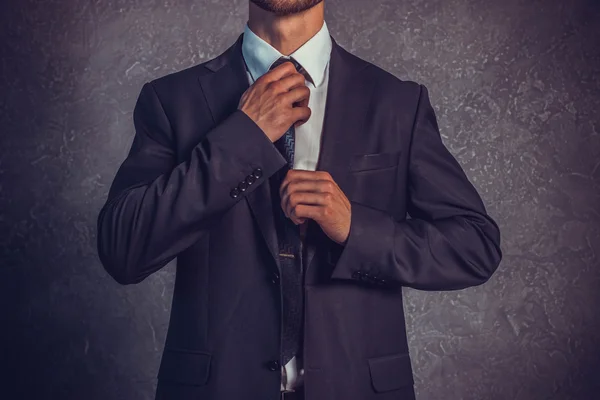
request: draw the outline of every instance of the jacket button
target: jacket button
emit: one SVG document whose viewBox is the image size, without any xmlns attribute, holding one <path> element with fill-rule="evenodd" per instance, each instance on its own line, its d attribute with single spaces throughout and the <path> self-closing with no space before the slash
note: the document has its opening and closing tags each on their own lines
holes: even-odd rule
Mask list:
<svg viewBox="0 0 600 400">
<path fill-rule="evenodd" d="M 262 175 L 262 170 L 261 168 L 257 168 L 253 171 L 253 175 L 257 178 L 260 178 Z"/>
<path fill-rule="evenodd" d="M 279 362 L 275 360 L 271 360 L 273 361 L 269 361 L 267 364 L 268 369 L 272 371 L 278 371 L 279 369 Z"/>
<path fill-rule="evenodd" d="M 256 180 L 257 179 L 254 175 L 250 175 L 246 177 L 245 181 L 249 186 L 253 184 Z"/>
<path fill-rule="evenodd" d="M 277 272 L 273 272 L 273 274 L 271 276 L 271 281 L 274 285 L 275 284 L 279 283 L 279 279 L 280 277 L 278 273 Z"/>
<path fill-rule="evenodd" d="M 235 188 L 231 190 L 230 195 L 233 198 L 237 198 L 239 194 L 239 190 L 236 188 Z"/>
</svg>

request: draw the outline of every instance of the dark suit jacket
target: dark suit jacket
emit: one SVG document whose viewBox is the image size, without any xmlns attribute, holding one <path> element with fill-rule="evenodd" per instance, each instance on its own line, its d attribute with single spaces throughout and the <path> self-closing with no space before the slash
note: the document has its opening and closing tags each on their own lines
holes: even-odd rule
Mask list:
<svg viewBox="0 0 600 400">
<path fill-rule="evenodd" d="M 109 274 L 120 284 L 136 284 L 177 257 L 176 278 L 169 327 L 158 376 L 156 399 L 183 400 L 278 400 L 281 370 L 271 361 L 279 359 L 280 309 L 279 263 L 268 179 L 287 162 L 259 127 L 236 106 L 248 84 L 242 58 L 242 35 L 221 56 L 143 85 L 134 112 L 135 136 L 128 156 L 119 169 L 98 219 L 98 255 Z M 413 380 L 403 312 L 402 286 L 426 290 L 453 290 L 481 284 L 488 280 L 501 261 L 500 236 L 496 223 L 487 215 L 480 197 L 442 141 L 426 87 L 412 81 L 404 81 L 343 49 L 334 39 L 330 62 L 330 78 L 318 170 L 328 171 L 352 203 L 351 231 L 346 245 L 342 247 L 328 238 L 314 221 L 310 221 L 307 236 L 308 266 L 306 272 L 304 346 L 306 396 L 312 400 L 393 400 L 414 399 Z"/>
</svg>

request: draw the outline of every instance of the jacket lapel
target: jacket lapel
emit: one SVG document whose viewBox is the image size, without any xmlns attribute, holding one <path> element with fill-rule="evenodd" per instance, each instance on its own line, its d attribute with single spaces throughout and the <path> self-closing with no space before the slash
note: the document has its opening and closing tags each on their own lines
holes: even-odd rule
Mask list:
<svg viewBox="0 0 600 400">
<path fill-rule="evenodd" d="M 358 111 L 366 109 L 366 101 L 363 96 L 358 96 L 353 92 L 352 75 L 369 64 L 341 48 L 332 37 L 332 48 L 329 67 L 329 79 L 320 152 L 316 170 L 328 171 L 339 186 L 343 188 L 346 177 L 343 173 L 348 160 L 349 145 L 352 141 L 352 136 L 361 133 L 363 119 Z M 217 57 L 207 62 L 204 66 L 215 73 L 200 76 L 199 79 L 215 124 L 221 121 L 236 110 L 240 98 L 249 85 L 241 49 L 243 34 L 241 34 L 233 45 Z M 264 182 L 245 197 L 272 256 L 279 270 L 278 244 L 272 207 L 272 199 L 268 182 Z M 322 242 L 326 243 L 328 239 L 315 221 L 309 220 L 306 242 L 307 272 L 311 265 L 315 254 Z"/>
<path fill-rule="evenodd" d="M 363 129 L 367 106 L 367 98 L 360 90 L 360 85 L 357 85 L 357 72 L 370 64 L 365 61 L 351 54 L 341 47 L 332 36 L 332 48 L 329 69 L 329 77 L 320 151 L 316 168 L 317 171 L 327 171 L 342 190 L 348 187 L 348 181 L 347 168 L 351 153 L 351 145 L 356 137 L 364 134 Z M 309 220 L 306 241 L 306 279 L 308 283 L 319 281 L 318 275 L 327 271 L 311 271 L 315 254 L 320 248 L 323 252 L 324 260 L 331 260 L 332 246 L 323 245 L 333 243 L 326 235 L 315 221 Z"/>
<path fill-rule="evenodd" d="M 215 123 L 218 123 L 235 111 L 242 95 L 249 85 L 241 48 L 243 37 L 241 33 L 235 43 L 219 56 L 208 62 L 204 65 L 215 73 L 200 76 L 199 80 Z M 274 260 L 279 268 L 277 236 L 272 208 L 272 203 L 269 183 L 265 181 L 245 197 L 261 233 Z"/>
</svg>

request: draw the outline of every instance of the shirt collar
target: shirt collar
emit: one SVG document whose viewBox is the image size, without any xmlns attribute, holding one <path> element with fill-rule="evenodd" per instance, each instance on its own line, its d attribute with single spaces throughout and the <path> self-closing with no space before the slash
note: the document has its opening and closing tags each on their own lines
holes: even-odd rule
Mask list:
<svg viewBox="0 0 600 400">
<path fill-rule="evenodd" d="M 325 68 L 329 62 L 332 46 L 331 38 L 325 20 L 320 30 L 299 48 L 290 55 L 303 67 L 310 76 L 317 88 L 323 82 L 325 73 Z M 276 49 L 267 42 L 252 32 L 246 23 L 243 34 L 242 51 L 245 62 L 254 81 L 267 72 L 272 64 L 283 55 Z"/>
</svg>

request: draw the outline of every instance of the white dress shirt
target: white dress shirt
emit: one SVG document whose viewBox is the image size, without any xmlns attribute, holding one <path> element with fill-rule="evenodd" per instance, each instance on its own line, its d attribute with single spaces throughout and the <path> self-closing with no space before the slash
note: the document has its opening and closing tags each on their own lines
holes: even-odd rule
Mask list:
<svg viewBox="0 0 600 400">
<path fill-rule="evenodd" d="M 310 90 L 309 105 L 311 115 L 308 121 L 295 129 L 294 169 L 315 170 L 320 150 L 325 106 L 329 74 L 329 63 L 332 46 L 330 35 L 325 21 L 322 28 L 312 37 L 299 48 L 285 58 L 293 57 L 306 71 L 314 83 L 304 80 Z M 243 57 L 247 67 L 247 73 L 250 84 L 267 72 L 273 63 L 284 55 L 250 30 L 246 23 L 243 36 L 242 51 Z M 298 369 L 297 360 L 294 356 L 282 369 L 282 379 L 281 390 L 289 390 L 299 387 L 303 382 L 303 369 Z"/>
</svg>

